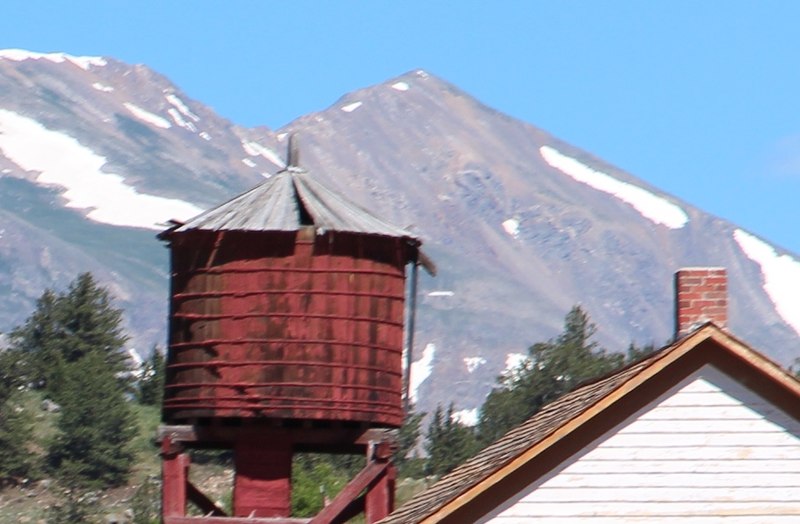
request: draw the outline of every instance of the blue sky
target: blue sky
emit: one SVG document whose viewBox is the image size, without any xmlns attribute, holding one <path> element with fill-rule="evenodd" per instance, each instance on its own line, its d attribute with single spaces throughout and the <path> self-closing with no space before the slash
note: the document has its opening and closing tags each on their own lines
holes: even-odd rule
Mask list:
<svg viewBox="0 0 800 524">
<path fill-rule="evenodd" d="M 222 115 L 242 125 L 278 127 L 303 114 L 325 108 L 347 92 L 420 68 L 450 81 L 488 105 L 541 128 L 624 169 L 667 192 L 733 222 L 786 249 L 800 254 L 800 117 L 800 2 L 780 1 L 519 1 L 255 1 L 80 1 L 4 0 L 0 29 L 0 47 L 108 56 L 132 63 L 144 63 L 171 79 L 189 96 L 210 105 Z"/>
</svg>

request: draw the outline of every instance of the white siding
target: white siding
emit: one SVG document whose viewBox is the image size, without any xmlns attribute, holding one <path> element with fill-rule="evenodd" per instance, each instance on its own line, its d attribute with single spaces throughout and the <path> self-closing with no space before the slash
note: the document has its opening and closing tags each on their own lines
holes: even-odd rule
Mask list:
<svg viewBox="0 0 800 524">
<path fill-rule="evenodd" d="M 586 522 L 590 524 L 641 522 L 695 524 L 800 523 L 800 423 L 713 368 L 706 367 L 587 447 L 584 453 L 549 476 L 527 487 L 492 514 L 480 521 L 502 524 Z"/>
</svg>

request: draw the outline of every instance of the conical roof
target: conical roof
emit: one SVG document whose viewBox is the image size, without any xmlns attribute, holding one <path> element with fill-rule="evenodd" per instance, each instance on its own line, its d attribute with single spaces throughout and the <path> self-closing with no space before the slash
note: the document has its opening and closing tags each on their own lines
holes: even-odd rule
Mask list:
<svg viewBox="0 0 800 524">
<path fill-rule="evenodd" d="M 313 179 L 304 169 L 297 167 L 297 154 L 294 137 L 290 137 L 287 167 L 257 186 L 212 209 L 206 211 L 184 223 L 174 222 L 173 226 L 158 236 L 167 241 L 173 234 L 194 231 L 242 231 L 246 232 L 295 231 L 311 226 L 320 234 L 338 232 L 385 236 L 404 239 L 415 248 L 412 258 L 432 275 L 436 273 L 435 264 L 420 250 L 421 240 L 415 235 L 406 230 L 384 221 L 350 200 Z"/>
<path fill-rule="evenodd" d="M 320 234 L 327 231 L 372 234 L 413 239 L 417 237 L 406 230 L 390 224 L 376 217 L 366 210 L 311 178 L 308 173 L 295 167 L 289 167 L 250 190 L 189 220 L 171 231 L 180 232 L 194 230 L 281 231 L 294 231 L 307 226 L 314 226 Z"/>
</svg>

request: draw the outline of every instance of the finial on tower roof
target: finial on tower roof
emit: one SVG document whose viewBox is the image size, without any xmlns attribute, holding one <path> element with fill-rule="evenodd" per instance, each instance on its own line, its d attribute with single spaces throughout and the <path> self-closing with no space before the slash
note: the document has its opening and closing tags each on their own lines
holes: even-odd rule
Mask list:
<svg viewBox="0 0 800 524">
<path fill-rule="evenodd" d="M 287 168 L 299 168 L 299 153 L 296 133 L 291 133 L 288 138 L 287 157 Z"/>
</svg>

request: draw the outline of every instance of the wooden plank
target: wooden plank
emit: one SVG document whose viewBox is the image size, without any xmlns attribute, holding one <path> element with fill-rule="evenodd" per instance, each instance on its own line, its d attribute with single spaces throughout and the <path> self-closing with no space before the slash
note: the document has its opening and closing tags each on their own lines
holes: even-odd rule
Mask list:
<svg viewBox="0 0 800 524">
<path fill-rule="evenodd" d="M 675 460 L 633 460 L 628 458 L 619 460 L 594 460 L 585 458 L 567 467 L 564 471 L 576 474 L 611 474 L 623 472 L 632 473 L 650 473 L 654 472 L 669 473 L 690 473 L 694 472 L 709 473 L 750 473 L 754 474 L 771 473 L 791 473 L 800 474 L 800 459 L 790 460 L 777 459 L 771 460 L 751 460 L 745 459 L 723 460 L 695 460 L 691 461 Z"/>
<path fill-rule="evenodd" d="M 677 394 L 690 393 L 717 393 L 723 390 L 719 387 L 706 379 L 701 377 L 689 383 L 679 390 Z"/>
<path fill-rule="evenodd" d="M 182 516 L 180 517 L 164 517 L 163 524 L 308 524 L 311 519 L 303 518 L 261 518 L 239 517 L 221 517 L 207 516 L 190 517 Z"/>
<path fill-rule="evenodd" d="M 719 447 L 723 446 L 740 447 L 770 447 L 783 446 L 794 447 L 800 450 L 800 441 L 793 435 L 787 433 L 773 432 L 731 433 L 715 431 L 715 428 L 709 428 L 708 433 L 617 433 L 601 444 L 598 448 L 628 448 L 626 449 L 653 447 L 677 448 L 686 447 Z"/>
<path fill-rule="evenodd" d="M 717 487 L 728 487 L 745 488 L 754 487 L 795 488 L 800 490 L 800 471 L 781 473 L 766 472 L 756 473 L 745 471 L 734 473 L 716 473 L 694 472 L 668 473 L 656 470 L 634 473 L 620 468 L 614 473 L 562 473 L 543 483 L 542 488 L 570 488 L 574 489 L 595 488 L 605 489 L 609 488 L 634 489 L 645 487 L 667 488 L 680 487 L 692 488 Z"/>
<path fill-rule="evenodd" d="M 328 524 L 333 522 L 337 522 L 337 518 L 347 509 L 348 505 L 358 497 L 360 493 L 366 489 L 371 483 L 381 475 L 385 473 L 388 463 L 371 461 L 347 484 L 328 506 L 326 506 L 311 520 L 311 524 Z"/>
<path fill-rule="evenodd" d="M 759 420 L 764 419 L 762 415 L 742 405 L 736 405 L 734 406 L 695 406 L 690 408 L 683 406 L 662 406 L 642 414 L 639 420 L 698 420 L 698 419 L 711 421 L 720 420 Z"/>
<path fill-rule="evenodd" d="M 555 524 L 577 524 L 578 522 L 588 524 L 623 524 L 630 523 L 641 524 L 645 522 L 649 524 L 676 524 L 676 516 L 667 516 L 649 515 L 645 517 L 637 515 L 600 516 L 596 515 L 582 515 L 578 517 L 570 515 L 563 516 L 555 515 L 549 515 L 540 521 Z M 718 516 L 703 516 L 681 515 L 679 524 L 739 524 L 797 524 L 798 520 L 797 515 L 780 515 L 771 514 L 767 515 L 754 515 L 734 516 L 726 515 L 723 520 Z M 499 516 L 489 520 L 482 520 L 476 521 L 482 524 L 520 524 L 524 522 L 538 522 L 534 520 L 522 520 L 517 516 Z"/>
<path fill-rule="evenodd" d="M 210 516 L 228 516 L 225 512 L 195 486 L 187 480 L 186 485 L 186 492 L 188 499 L 198 507 L 203 514 Z"/>
<path fill-rule="evenodd" d="M 164 516 L 182 516 L 186 514 L 187 500 L 187 496 L 186 489 L 188 477 L 188 471 L 190 460 L 188 454 L 180 453 L 164 453 L 162 460 L 162 512 Z M 169 443 L 165 443 L 165 447 L 169 447 Z"/>
<path fill-rule="evenodd" d="M 735 501 L 743 503 L 748 502 L 761 504 L 774 502 L 779 503 L 791 501 L 800 504 L 800 490 L 796 487 L 771 487 L 751 486 L 744 488 L 718 487 L 675 487 L 667 489 L 658 487 L 631 487 L 621 488 L 610 486 L 606 488 L 576 489 L 560 487 L 550 487 L 545 484 L 523 498 L 526 503 L 564 502 L 579 503 L 607 503 L 612 504 L 617 502 L 644 503 L 704 503 L 708 504 Z"/>
<path fill-rule="evenodd" d="M 729 517 L 738 516 L 752 518 L 751 522 L 772 522 L 764 517 L 782 515 L 800 516 L 800 505 L 797 501 L 769 502 L 748 502 L 732 501 L 720 502 L 713 505 L 703 502 L 650 502 L 595 502 L 584 504 L 572 502 L 567 503 L 547 502 L 536 504 L 519 503 L 501 512 L 498 516 L 520 518 L 520 517 L 544 519 L 543 522 L 552 517 L 571 517 L 577 519 L 596 517 L 635 517 L 648 522 L 651 517 L 669 517 L 675 519 L 691 516 L 712 516 L 727 524 Z M 759 521 L 753 517 L 762 517 Z M 723 521 L 720 516 L 725 516 Z"/>
<path fill-rule="evenodd" d="M 705 433 L 712 431 L 723 433 L 743 432 L 748 433 L 788 433 L 786 429 L 769 421 L 761 419 L 743 420 L 717 420 L 711 421 L 699 419 L 679 420 L 643 420 L 639 419 L 620 429 L 617 434 L 673 433 L 677 435 L 691 433 Z"/>
<path fill-rule="evenodd" d="M 736 446 L 727 446 L 723 447 L 685 448 L 676 447 L 672 448 L 641 448 L 629 450 L 622 448 L 598 448 L 592 451 L 592 460 L 627 460 L 631 459 L 642 460 L 732 460 L 740 459 L 763 460 L 800 460 L 800 449 L 796 446 L 766 447 L 744 448 Z"/>
<path fill-rule="evenodd" d="M 159 425 L 157 432 L 157 440 L 161 441 L 168 436 L 175 442 L 194 443 L 192 442 L 219 443 L 222 447 L 236 440 L 249 439 L 260 439 L 267 435 L 271 438 L 278 438 L 287 439 L 299 444 L 314 444 L 323 443 L 333 445 L 341 443 L 349 443 L 361 446 L 367 446 L 370 442 L 391 441 L 396 441 L 396 431 L 377 428 L 352 429 L 339 427 L 309 429 L 305 428 L 292 428 L 251 425 L 233 427 L 227 426 L 173 425 Z"/>
</svg>

